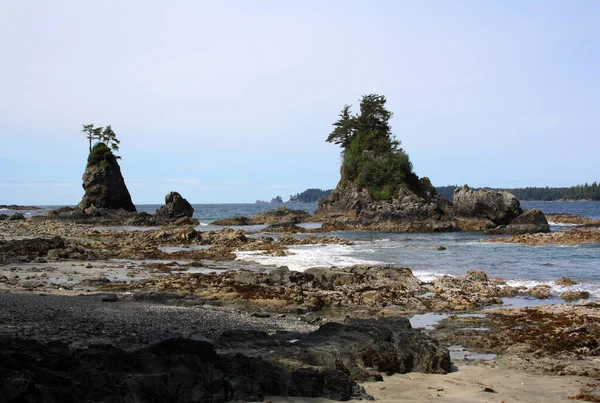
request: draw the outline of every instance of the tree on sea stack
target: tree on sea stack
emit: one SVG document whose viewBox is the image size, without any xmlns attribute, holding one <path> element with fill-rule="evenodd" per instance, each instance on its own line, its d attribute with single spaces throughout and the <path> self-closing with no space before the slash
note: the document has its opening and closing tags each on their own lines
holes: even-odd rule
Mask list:
<svg viewBox="0 0 600 403">
<path fill-rule="evenodd" d="M 342 150 L 341 184 L 351 182 L 359 189 L 367 189 L 372 198 L 377 201 L 387 201 L 392 199 L 397 193 L 402 184 L 408 185 L 413 191 L 417 191 L 419 187 L 419 180 L 412 170 L 412 165 L 406 152 L 400 147 L 400 143 L 392 133 L 389 121 L 393 114 L 385 108 L 386 99 L 384 95 L 370 94 L 362 97 L 360 104 L 360 113 L 352 114 L 350 105 L 344 106 L 339 116 L 338 121 L 334 123 L 335 129 L 331 132 L 326 141 L 340 145 Z"/>
<path fill-rule="evenodd" d="M 92 151 L 92 144 L 94 140 L 103 143 L 114 151 L 118 151 L 119 149 L 120 140 L 118 140 L 115 133 L 112 129 L 111 125 L 106 126 L 105 128 L 101 127 L 95 127 L 92 123 L 87 125 L 83 125 L 81 132 L 85 134 L 89 142 L 89 148 L 90 154 Z M 115 156 L 117 158 L 121 157 Z"/>
</svg>

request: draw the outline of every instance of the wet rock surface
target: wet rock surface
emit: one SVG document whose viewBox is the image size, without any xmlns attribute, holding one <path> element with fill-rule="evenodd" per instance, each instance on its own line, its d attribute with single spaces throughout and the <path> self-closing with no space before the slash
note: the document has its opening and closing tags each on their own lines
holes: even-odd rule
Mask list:
<svg viewBox="0 0 600 403">
<path fill-rule="evenodd" d="M 0 313 L 0 395 L 19 401 L 61 400 L 77 398 L 86 401 L 130 401 L 134 400 L 195 401 L 260 400 L 266 395 L 324 397 L 339 400 L 369 397 L 355 381 L 382 377 L 380 372 L 391 373 L 414 371 L 445 373 L 450 369 L 449 353 L 434 340 L 411 328 L 406 319 L 351 320 L 346 323 L 328 323 L 318 328 L 285 319 L 262 318 L 203 306 L 172 306 L 150 301 L 140 302 L 124 299 L 112 304 L 103 304 L 98 297 L 68 297 L 10 294 L 0 294 L 3 309 Z M 7 318 L 17 318 L 7 326 Z"/>
<path fill-rule="evenodd" d="M 476 317 L 466 317 L 452 316 L 442 321 L 435 333 L 440 340 L 447 344 L 457 344 L 482 352 L 492 352 L 500 355 L 496 362 L 511 367 L 549 374 L 570 375 L 580 375 L 594 377 L 600 376 L 600 303 L 596 301 L 589 301 L 576 304 L 564 304 L 522 308 L 498 308 Z"/>
</svg>

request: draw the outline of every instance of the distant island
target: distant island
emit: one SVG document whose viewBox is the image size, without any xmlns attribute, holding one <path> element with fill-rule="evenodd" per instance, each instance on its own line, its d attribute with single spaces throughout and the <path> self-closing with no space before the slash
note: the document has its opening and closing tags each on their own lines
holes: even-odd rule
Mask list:
<svg viewBox="0 0 600 403">
<path fill-rule="evenodd" d="M 514 188 L 485 188 L 485 189 L 497 191 L 506 191 L 516 196 L 519 200 L 528 201 L 548 201 L 571 200 L 581 200 L 600 201 L 600 188 L 596 181 L 590 185 L 586 183 L 582 185 L 578 185 L 570 187 L 536 187 Z M 459 186 L 453 185 L 436 187 L 438 192 L 450 200 L 453 199 L 454 190 Z"/>
<path fill-rule="evenodd" d="M 330 195 L 333 189 L 323 190 L 321 189 L 311 188 L 295 195 L 290 195 L 288 202 L 303 203 L 312 203 L 317 202 L 322 199 Z"/>
<path fill-rule="evenodd" d="M 284 203 L 282 197 L 280 196 L 276 196 L 269 202 L 261 200 L 257 200 L 256 199 L 255 204 L 282 204 Z"/>
<path fill-rule="evenodd" d="M 36 206 L 25 206 L 10 204 L 12 205 L 0 205 L 0 209 L 5 209 L 18 211 L 19 210 L 41 210 L 41 208 Z"/>
</svg>

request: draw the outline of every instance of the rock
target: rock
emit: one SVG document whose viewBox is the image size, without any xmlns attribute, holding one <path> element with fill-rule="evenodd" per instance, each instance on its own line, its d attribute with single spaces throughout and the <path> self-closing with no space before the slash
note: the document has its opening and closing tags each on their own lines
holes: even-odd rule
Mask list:
<svg viewBox="0 0 600 403">
<path fill-rule="evenodd" d="M 157 221 L 164 222 L 174 221 L 177 219 L 184 217 L 193 217 L 194 210 L 190 203 L 177 192 L 169 192 L 165 197 L 165 205 L 157 210 L 155 216 Z"/>
<path fill-rule="evenodd" d="M 434 250 L 443 251 L 447 249 L 446 247 L 442 245 L 437 245 L 439 246 L 434 247 Z"/>
<path fill-rule="evenodd" d="M 397 195 L 390 201 L 379 202 L 374 200 L 366 189 L 359 190 L 353 183 L 341 181 L 328 197 L 321 200 L 318 208 L 315 212 L 314 220 L 325 221 L 330 225 L 344 224 L 352 228 L 391 231 L 412 231 L 435 232 L 456 230 L 457 226 L 451 211 L 451 202 L 436 191 L 427 178 L 423 178 L 419 181 L 418 192 L 411 190 L 409 186 L 402 186 Z"/>
<path fill-rule="evenodd" d="M 561 277 L 559 280 L 555 281 L 555 285 L 566 286 L 574 285 L 578 284 L 577 282 L 568 277 Z"/>
<path fill-rule="evenodd" d="M 4 214 L 0 214 L 0 221 L 6 220 L 10 217 L 8 215 Z"/>
<path fill-rule="evenodd" d="M 272 334 L 262 331 L 241 329 L 225 331 L 215 342 L 178 337 L 165 338 L 148 346 L 123 348 L 111 342 L 72 344 L 58 340 L 46 344 L 31 340 L 0 335 L 0 396 L 6 401 L 108 401 L 112 402 L 149 401 L 191 402 L 262 401 L 266 395 L 328 398 L 337 400 L 366 399 L 370 398 L 356 382 L 374 378 L 381 379 L 379 372 L 392 373 L 415 371 L 444 374 L 450 370 L 449 352 L 433 339 L 411 328 L 408 319 L 352 320 L 346 324 L 328 323 L 311 333 L 279 332 Z M 98 326 L 106 327 L 108 323 L 98 322 Z"/>
<path fill-rule="evenodd" d="M 520 206 L 518 199 L 510 193 L 483 189 L 475 191 L 465 185 L 461 188 L 457 188 L 454 193 L 453 202 L 453 210 L 457 217 L 463 217 L 473 219 L 482 219 L 486 226 L 488 220 L 496 226 L 501 225 L 507 225 L 523 212 Z M 486 229 L 485 227 L 480 229 Z"/>
<path fill-rule="evenodd" d="M 265 212 L 256 213 L 251 220 L 253 224 L 265 224 L 269 225 L 272 224 L 291 223 L 296 224 L 304 221 L 311 216 L 307 211 L 290 209 L 285 206 L 281 206 L 275 210 L 269 210 Z"/>
<path fill-rule="evenodd" d="M 118 302 L 118 298 L 117 294 L 106 294 L 102 296 L 102 302 Z"/>
<path fill-rule="evenodd" d="M 306 232 L 305 229 L 291 222 L 284 222 L 280 223 L 274 224 L 269 225 L 262 230 L 262 232 L 274 232 L 291 233 Z"/>
<path fill-rule="evenodd" d="M 65 251 L 66 245 L 63 238 L 57 236 L 50 239 L 39 238 L 16 240 L 11 240 L 4 243 L 0 244 L 0 262 L 5 261 L 17 261 L 19 257 L 25 257 L 25 261 L 29 261 L 48 255 L 49 259 L 50 257 L 49 251 L 54 250 L 61 250 Z"/>
<path fill-rule="evenodd" d="M 584 299 L 588 299 L 590 296 L 589 292 L 583 291 L 566 291 L 559 296 L 564 300 L 569 302 Z"/>
<path fill-rule="evenodd" d="M 228 226 L 244 226 L 251 225 L 252 223 L 250 218 L 243 216 L 239 216 L 231 218 L 218 220 L 212 222 L 211 225 Z"/>
<path fill-rule="evenodd" d="M 8 220 L 13 221 L 21 220 L 25 220 L 25 216 L 21 213 L 17 212 L 15 212 L 9 216 L 8 219 Z"/>
<path fill-rule="evenodd" d="M 103 143 L 99 143 L 94 146 L 88 158 L 88 162 L 83 177 L 83 188 L 85 192 L 84 196 L 77 208 L 84 210 L 90 207 L 112 209 L 116 210 L 121 209 L 131 212 L 135 212 L 136 210 L 124 181 L 117 159 L 108 147 Z"/>
<path fill-rule="evenodd" d="M 156 225 L 156 220 L 154 216 L 145 212 L 141 212 L 126 219 L 124 222 L 125 225 L 144 226 L 151 226 Z"/>
<path fill-rule="evenodd" d="M 506 231 L 507 233 L 515 235 L 538 233 L 550 233 L 550 228 L 545 216 L 541 210 L 534 208 L 527 211 L 517 217 L 507 226 Z"/>
<path fill-rule="evenodd" d="M 537 285 L 527 290 L 527 294 L 539 299 L 548 299 L 550 296 L 550 286 L 546 285 Z"/>
</svg>

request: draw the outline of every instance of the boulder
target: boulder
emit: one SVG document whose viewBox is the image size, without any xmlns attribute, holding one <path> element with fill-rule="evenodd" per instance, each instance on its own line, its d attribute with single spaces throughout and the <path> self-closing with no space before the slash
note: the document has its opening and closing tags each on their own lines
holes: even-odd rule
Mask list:
<svg viewBox="0 0 600 403">
<path fill-rule="evenodd" d="M 121 209 L 131 212 L 135 212 L 136 210 L 124 181 L 117 159 L 110 149 L 103 143 L 99 143 L 94 146 L 88 158 L 88 162 L 83 177 L 83 188 L 85 192 L 83 198 L 79 204 L 77 209 L 85 210 L 91 207 L 103 209 Z"/>
<path fill-rule="evenodd" d="M 546 233 L 550 232 L 550 228 L 547 219 L 541 210 L 535 208 L 529 210 L 515 218 L 506 228 L 506 232 L 513 235 L 535 233 Z"/>
<path fill-rule="evenodd" d="M 23 214 L 16 212 L 12 214 L 8 217 L 8 220 L 15 221 L 21 220 L 25 220 L 25 218 Z"/>
<path fill-rule="evenodd" d="M 0 214 L 0 221 L 6 220 L 10 217 L 8 215 L 4 214 Z"/>
<path fill-rule="evenodd" d="M 174 221 L 183 217 L 193 217 L 194 210 L 190 203 L 177 192 L 171 191 L 165 197 L 165 205 L 157 210 L 155 216 L 157 221 L 164 222 Z"/>
<path fill-rule="evenodd" d="M 470 189 L 466 184 L 461 188 L 457 188 L 454 193 L 453 202 L 453 209 L 455 214 L 458 218 L 477 219 L 481 220 L 483 228 L 479 229 L 489 229 L 492 222 L 491 227 L 502 225 L 507 225 L 514 219 L 521 214 L 523 211 L 517 198 L 509 192 L 502 192 L 483 189 L 477 191 Z"/>
</svg>

